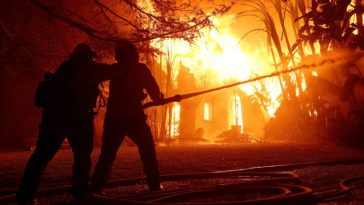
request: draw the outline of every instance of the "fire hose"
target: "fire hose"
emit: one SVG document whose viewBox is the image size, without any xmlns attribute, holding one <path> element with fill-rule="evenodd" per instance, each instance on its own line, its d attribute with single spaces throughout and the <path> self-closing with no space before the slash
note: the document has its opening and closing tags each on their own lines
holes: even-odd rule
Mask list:
<svg viewBox="0 0 364 205">
<path fill-rule="evenodd" d="M 360 184 L 364 183 L 364 176 L 347 178 L 339 182 L 339 188 L 323 192 L 315 192 L 310 188 L 299 184 L 299 176 L 291 171 L 295 169 L 316 166 L 331 166 L 340 165 L 363 164 L 364 159 L 354 159 L 352 160 L 330 161 L 287 164 L 255 167 L 239 169 L 208 172 L 179 174 L 175 175 L 162 175 L 160 180 L 164 183 L 171 181 L 196 180 L 206 179 L 233 178 L 232 183 L 228 183 L 215 185 L 208 185 L 182 189 L 160 191 L 116 198 L 110 198 L 99 196 L 93 196 L 92 200 L 96 204 L 105 204 L 109 205 L 118 204 L 142 204 L 146 205 L 157 204 L 161 205 L 168 204 L 184 203 L 201 205 L 206 204 L 217 204 L 221 205 L 242 204 L 268 204 L 303 203 L 307 203 L 329 201 L 350 193 L 353 184 Z M 118 179 L 110 180 L 106 183 L 108 188 L 134 185 L 140 183 L 145 178 L 134 178 L 130 179 Z M 52 188 L 38 190 L 38 196 L 44 196 L 54 194 L 62 194 L 66 191 L 70 191 L 70 186 L 60 186 Z M 0 196 L 0 202 L 9 202 L 15 200 L 15 194 L 7 194 Z M 219 202 L 206 201 L 207 198 L 214 198 L 219 200 L 219 196 L 225 199 Z M 251 194 L 260 194 L 258 198 L 248 199 L 245 196 Z M 237 182 L 240 178 L 250 179 L 241 182 Z M 233 198 L 226 199 L 227 196 L 233 196 Z M 202 203 L 201 199 L 206 199 Z"/>
<path fill-rule="evenodd" d="M 157 106 L 167 104 L 173 102 L 178 102 L 183 100 L 201 95 L 212 92 L 237 86 L 240 85 L 249 83 L 261 80 L 267 78 L 269 78 L 277 76 L 284 74 L 293 72 L 304 69 L 308 69 L 314 67 L 321 66 L 327 63 L 332 63 L 337 62 L 335 61 L 339 59 L 325 59 L 318 63 L 306 64 L 293 68 L 280 71 L 271 73 L 269 74 L 260 76 L 243 81 L 236 82 L 231 84 L 202 91 L 184 94 L 178 94 L 174 96 L 162 99 L 163 100 L 155 101 L 148 102 L 144 104 L 143 105 L 143 109 L 148 108 L 153 106 Z"/>
</svg>

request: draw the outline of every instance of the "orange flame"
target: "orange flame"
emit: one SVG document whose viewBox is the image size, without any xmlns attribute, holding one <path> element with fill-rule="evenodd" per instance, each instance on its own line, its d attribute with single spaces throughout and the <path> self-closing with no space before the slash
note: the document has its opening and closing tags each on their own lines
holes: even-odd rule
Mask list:
<svg viewBox="0 0 364 205">
<path fill-rule="evenodd" d="M 230 25 L 234 18 L 233 15 L 213 19 L 216 28 L 209 29 L 207 28 L 201 31 L 202 35 L 194 44 L 190 44 L 182 40 L 166 39 L 153 41 L 151 45 L 159 49 L 166 54 L 168 53 L 171 59 L 167 59 L 166 55 L 161 56 L 165 61 L 169 60 L 175 62 L 175 65 L 179 65 L 178 62 L 189 68 L 191 73 L 193 73 L 196 79 L 199 87 L 214 87 L 233 82 L 246 80 L 254 76 L 267 74 L 274 71 L 269 59 L 263 48 L 259 47 L 253 47 L 253 45 L 239 45 L 239 37 L 232 32 Z M 281 90 L 278 79 L 272 78 L 264 81 L 264 87 L 259 83 L 248 84 L 239 86 L 240 89 L 248 95 L 253 95 L 257 92 L 263 92 L 263 95 L 269 95 L 270 102 L 268 104 L 267 109 L 268 115 L 273 116 L 280 103 L 275 101 L 281 94 Z M 178 68 L 173 71 L 178 75 Z"/>
</svg>

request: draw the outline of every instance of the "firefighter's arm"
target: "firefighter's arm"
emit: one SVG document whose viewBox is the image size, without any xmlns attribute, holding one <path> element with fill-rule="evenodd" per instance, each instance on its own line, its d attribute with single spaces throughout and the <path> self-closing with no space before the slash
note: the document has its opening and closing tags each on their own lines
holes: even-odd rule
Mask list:
<svg viewBox="0 0 364 205">
<path fill-rule="evenodd" d="M 123 75 L 123 70 L 125 69 L 121 69 L 119 65 L 115 64 L 110 64 L 96 63 L 96 65 L 98 72 L 96 73 L 100 76 L 98 76 L 101 80 L 102 81 L 110 80 L 113 77 L 117 75 Z"/>
</svg>

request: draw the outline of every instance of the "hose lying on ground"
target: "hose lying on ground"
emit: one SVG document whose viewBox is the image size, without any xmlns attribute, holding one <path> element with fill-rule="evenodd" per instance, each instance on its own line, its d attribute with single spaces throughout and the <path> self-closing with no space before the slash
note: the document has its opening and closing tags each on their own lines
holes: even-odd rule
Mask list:
<svg viewBox="0 0 364 205">
<path fill-rule="evenodd" d="M 331 161 L 302 163 L 254 167 L 239 169 L 197 173 L 190 173 L 174 175 L 161 175 L 161 182 L 203 179 L 212 179 L 233 177 L 232 183 L 213 185 L 199 186 L 197 187 L 140 194 L 136 195 L 116 198 L 112 199 L 103 197 L 94 197 L 95 203 L 104 204 L 173 204 L 178 203 L 201 204 L 253 204 L 280 203 L 296 203 L 298 199 L 301 202 L 315 202 L 334 199 L 350 192 L 352 184 L 364 182 L 364 177 L 354 177 L 345 179 L 340 181 L 338 189 L 315 193 L 308 187 L 298 185 L 299 181 L 299 176 L 291 172 L 278 172 L 284 170 L 290 170 L 307 167 L 318 166 L 346 165 L 364 163 L 364 159 L 355 159 L 351 160 Z M 134 178 L 132 179 L 121 179 L 108 181 L 107 187 L 118 187 L 138 184 L 145 178 Z M 61 186 L 52 188 L 39 190 L 37 195 L 42 196 L 54 194 L 60 194 L 70 190 L 70 186 Z M 0 195 L 0 202 L 15 201 L 15 194 Z M 218 202 L 212 202 L 208 200 L 205 203 L 200 201 L 209 198 L 215 198 Z M 250 199 L 244 196 L 250 195 L 259 195 L 258 198 Z M 239 178 L 247 179 L 241 182 L 237 182 Z M 227 199 L 225 197 L 233 197 Z"/>
</svg>

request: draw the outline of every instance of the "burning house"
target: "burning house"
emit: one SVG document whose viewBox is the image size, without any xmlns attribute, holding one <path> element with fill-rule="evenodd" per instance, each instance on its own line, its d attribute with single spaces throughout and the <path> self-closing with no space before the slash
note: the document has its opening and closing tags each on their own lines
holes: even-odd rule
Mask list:
<svg viewBox="0 0 364 205">
<path fill-rule="evenodd" d="M 165 128 L 162 120 L 151 121 L 151 125 L 157 121 L 162 123 L 155 133 L 166 133 L 166 137 L 156 134 L 161 142 L 166 139 L 176 142 L 201 142 L 205 143 L 228 142 L 250 142 L 263 140 L 264 132 L 264 126 L 273 115 L 280 103 L 282 90 L 279 84 L 279 77 L 275 77 L 259 80 L 254 82 L 200 95 L 168 105 L 164 108 L 166 113 Z M 238 38 L 229 28 L 231 16 L 216 19 L 216 24 L 227 28 L 221 31 L 207 29 L 200 32 L 205 35 L 192 45 L 184 41 L 166 39 L 153 42 L 152 46 L 158 49 L 164 53 L 153 59 L 159 63 L 154 68 L 158 70 L 159 66 L 161 71 L 155 71 L 158 80 L 167 97 L 179 94 L 193 93 L 206 90 L 249 79 L 274 71 L 263 50 L 254 48 L 254 52 L 244 50 L 238 43 Z M 245 48 L 251 48 L 245 44 Z M 235 137 L 228 139 L 230 135 Z"/>
<path fill-rule="evenodd" d="M 172 113 L 169 131 L 171 140 L 178 143 L 231 143 L 235 142 L 240 143 L 244 143 L 258 141 L 263 135 L 263 127 L 266 122 L 266 119 L 260 105 L 256 101 L 252 101 L 250 97 L 240 89 L 236 88 L 232 88 L 199 96 L 176 103 L 171 105 Z M 195 78 L 185 66 L 181 65 L 179 69 L 178 82 L 178 86 L 175 92 L 182 93 L 191 93 L 203 89 L 208 89 L 208 87 L 197 87 Z"/>
</svg>

